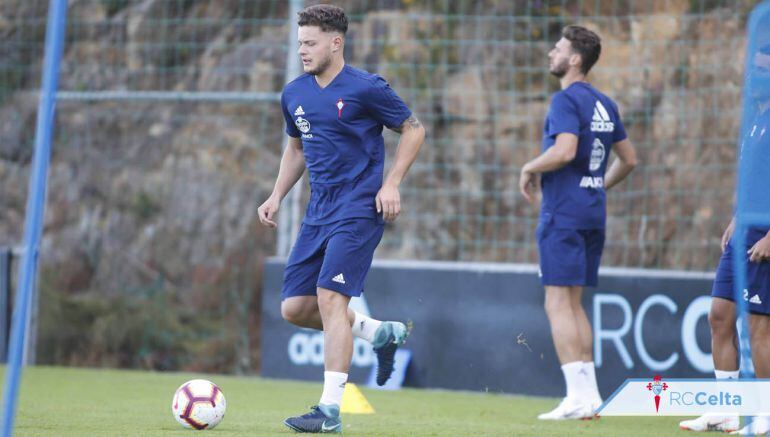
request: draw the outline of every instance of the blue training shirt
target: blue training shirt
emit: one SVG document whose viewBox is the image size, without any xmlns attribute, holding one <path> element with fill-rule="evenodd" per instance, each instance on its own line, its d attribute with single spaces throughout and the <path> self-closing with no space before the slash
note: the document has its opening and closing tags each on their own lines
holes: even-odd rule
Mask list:
<svg viewBox="0 0 770 437">
<path fill-rule="evenodd" d="M 342 70 L 325 88 L 321 88 L 313 75 L 304 74 L 285 86 L 280 100 L 286 124 L 286 134 L 296 138 L 301 138 L 305 160 L 309 173 L 311 195 L 303 222 L 310 225 L 323 225 L 350 218 L 377 218 L 375 197 L 382 185 L 385 153 L 382 133 L 383 127 L 399 127 L 412 113 L 382 77 L 345 65 Z"/>
<path fill-rule="evenodd" d="M 604 178 L 610 149 L 613 144 L 626 139 L 626 133 L 618 113 L 617 105 L 613 101 L 586 82 L 575 82 L 565 89 L 555 93 L 545 120 L 542 147 L 543 151 L 553 146 L 558 134 L 569 133 L 576 135 L 578 139 L 576 156 L 570 163 L 560 169 L 542 174 L 542 184 L 543 200 L 541 210 L 541 220 L 553 223 L 555 227 L 577 229 L 600 229 L 605 227 L 606 217 L 606 199 L 604 187 Z"/>
</svg>

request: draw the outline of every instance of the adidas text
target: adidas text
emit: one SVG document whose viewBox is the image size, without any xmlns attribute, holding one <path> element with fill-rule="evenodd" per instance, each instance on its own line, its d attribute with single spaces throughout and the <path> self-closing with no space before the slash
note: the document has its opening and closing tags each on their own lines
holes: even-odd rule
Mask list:
<svg viewBox="0 0 770 437">
<path fill-rule="evenodd" d="M 580 186 L 582 188 L 604 188 L 604 181 L 602 176 L 595 177 L 585 176 L 581 179 Z"/>
</svg>

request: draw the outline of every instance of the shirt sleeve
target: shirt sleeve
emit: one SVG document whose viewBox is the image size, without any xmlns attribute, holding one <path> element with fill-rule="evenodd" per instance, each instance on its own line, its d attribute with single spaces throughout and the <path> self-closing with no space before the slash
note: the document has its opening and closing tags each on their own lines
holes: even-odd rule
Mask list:
<svg viewBox="0 0 770 437">
<path fill-rule="evenodd" d="M 554 96 L 551 104 L 550 111 L 549 136 L 555 138 L 558 134 L 565 133 L 569 133 L 580 136 L 580 123 L 578 111 L 576 105 L 568 98 L 566 94 L 560 92 Z"/>
<path fill-rule="evenodd" d="M 613 101 L 614 112 L 615 110 L 616 122 L 614 127 L 613 136 L 613 144 L 621 141 L 627 139 L 627 134 L 622 121 L 617 105 Z"/>
<path fill-rule="evenodd" d="M 285 98 L 285 89 L 281 96 L 281 107 L 285 121 L 286 125 L 285 133 L 288 135 L 295 138 L 299 138 L 301 135 L 295 124 L 288 107 Z"/>
<path fill-rule="evenodd" d="M 365 103 L 369 112 L 373 118 L 383 125 L 389 128 L 395 128 L 401 126 L 404 122 L 412 113 L 404 102 L 393 90 L 387 82 L 381 76 L 376 76 L 375 81 L 371 84 L 367 101 Z"/>
</svg>

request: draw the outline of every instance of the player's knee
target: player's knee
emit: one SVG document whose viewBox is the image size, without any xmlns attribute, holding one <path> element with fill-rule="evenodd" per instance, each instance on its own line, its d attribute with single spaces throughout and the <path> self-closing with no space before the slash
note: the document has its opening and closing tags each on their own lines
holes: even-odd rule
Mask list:
<svg viewBox="0 0 770 437">
<path fill-rule="evenodd" d="M 281 314 L 284 320 L 290 323 L 297 325 L 303 325 L 306 320 L 307 316 L 307 312 L 301 306 L 297 305 L 285 304 L 281 304 Z"/>
<path fill-rule="evenodd" d="M 735 320 L 734 315 L 730 313 L 727 309 L 722 306 L 712 305 L 708 318 L 709 324 L 711 328 L 712 336 L 719 336 L 734 335 L 735 331 Z"/>
<path fill-rule="evenodd" d="M 322 315 L 332 315 L 336 313 L 347 314 L 348 301 L 344 295 L 334 292 L 319 292 L 317 298 L 318 308 Z"/>
<path fill-rule="evenodd" d="M 549 317 L 555 316 L 559 316 L 565 312 L 571 311 L 572 305 L 570 300 L 568 297 L 559 295 L 546 295 L 544 306 L 546 313 Z"/>
</svg>

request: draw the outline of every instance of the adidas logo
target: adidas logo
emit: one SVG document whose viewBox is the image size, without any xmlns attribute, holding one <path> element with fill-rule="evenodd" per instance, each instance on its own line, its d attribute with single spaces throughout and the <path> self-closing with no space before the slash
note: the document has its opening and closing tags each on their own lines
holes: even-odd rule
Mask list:
<svg viewBox="0 0 770 437">
<path fill-rule="evenodd" d="M 754 296 L 753 295 L 749 301 L 749 303 L 756 304 L 762 304 L 762 302 L 760 298 L 756 293 Z"/>
<path fill-rule="evenodd" d="M 597 100 L 594 110 L 593 115 L 591 126 L 591 132 L 614 132 L 614 124 L 611 120 L 608 112 L 601 102 Z"/>
<path fill-rule="evenodd" d="M 295 110 L 294 115 L 296 116 L 300 116 L 305 115 L 305 113 L 301 105 Z"/>
<path fill-rule="evenodd" d="M 340 273 L 332 278 L 332 281 L 335 282 L 342 284 L 346 284 L 344 277 L 342 273 Z"/>
</svg>

